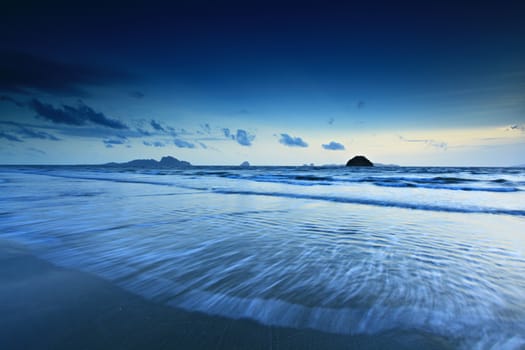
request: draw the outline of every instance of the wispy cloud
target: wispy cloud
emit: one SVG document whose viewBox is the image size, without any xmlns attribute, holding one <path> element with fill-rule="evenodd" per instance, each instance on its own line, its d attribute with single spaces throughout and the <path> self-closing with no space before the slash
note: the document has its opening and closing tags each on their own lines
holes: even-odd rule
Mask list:
<svg viewBox="0 0 525 350">
<path fill-rule="evenodd" d="M 129 142 L 128 141 L 126 138 L 114 138 L 112 139 L 107 139 L 103 140 L 103 142 L 107 148 L 112 148 L 116 145 L 123 145 Z"/>
<path fill-rule="evenodd" d="M 150 122 L 150 124 L 153 128 L 154 130 L 159 131 L 165 132 L 166 131 L 162 126 L 161 124 L 160 126 L 160 123 L 152 119 Z"/>
<path fill-rule="evenodd" d="M 78 126 L 85 125 L 89 123 L 98 125 L 114 129 L 128 129 L 128 126 L 119 120 L 109 118 L 100 112 L 97 112 L 79 100 L 77 106 L 64 105 L 60 108 L 56 108 L 50 104 L 43 103 L 36 99 L 34 99 L 27 105 L 37 113 L 39 117 L 57 124 L 64 124 Z"/>
<path fill-rule="evenodd" d="M 149 141 L 143 141 L 143 143 L 145 146 L 154 147 L 164 147 L 166 146 L 164 142 L 158 141 L 147 142 Z"/>
<path fill-rule="evenodd" d="M 414 143 L 421 143 L 431 147 L 438 148 L 443 150 L 447 150 L 448 146 L 447 142 L 438 141 L 431 139 L 407 139 L 402 136 L 399 136 L 399 139 L 405 142 Z"/>
<path fill-rule="evenodd" d="M 141 135 L 146 136 L 151 136 L 152 134 L 148 131 L 141 128 L 137 128 L 137 130 Z"/>
<path fill-rule="evenodd" d="M 176 146 L 180 148 L 188 148 L 192 149 L 195 148 L 195 144 L 192 143 L 181 139 L 174 139 L 174 141 L 173 141 L 175 145 Z"/>
<path fill-rule="evenodd" d="M 308 143 L 304 141 L 303 141 L 301 137 L 293 137 L 286 133 L 283 133 L 279 135 L 281 136 L 279 140 L 280 143 L 286 146 L 293 147 L 308 147 Z"/>
<path fill-rule="evenodd" d="M 0 122 L 7 128 L 2 131 L 2 136 L 0 136 L 2 138 L 17 142 L 23 142 L 23 139 L 40 139 L 45 140 L 60 141 L 60 139 L 54 135 L 44 131 L 34 129 L 23 124 L 15 122 Z"/>
<path fill-rule="evenodd" d="M 49 133 L 43 131 L 39 131 L 20 126 L 17 132 L 18 134 L 23 136 L 24 138 L 45 139 L 55 141 L 60 141 L 60 139 L 53 135 Z"/>
<path fill-rule="evenodd" d="M 333 141 L 329 142 L 331 143 L 326 144 L 322 144 L 322 147 L 326 150 L 335 150 L 333 151 L 341 150 L 345 150 L 345 146 L 343 144 Z"/>
<path fill-rule="evenodd" d="M 0 138 L 7 139 L 5 140 L 16 142 L 22 142 L 24 141 L 20 139 L 16 136 L 6 132 L 0 131 Z"/>
<path fill-rule="evenodd" d="M 45 151 L 32 147 L 29 147 L 25 149 L 31 152 L 36 153 L 43 155 L 47 154 L 46 153 Z"/>
<path fill-rule="evenodd" d="M 25 105 L 24 103 L 17 100 L 9 96 L 4 95 L 0 95 L 0 101 L 4 101 L 13 103 L 14 104 L 19 107 L 24 107 Z"/>
</svg>

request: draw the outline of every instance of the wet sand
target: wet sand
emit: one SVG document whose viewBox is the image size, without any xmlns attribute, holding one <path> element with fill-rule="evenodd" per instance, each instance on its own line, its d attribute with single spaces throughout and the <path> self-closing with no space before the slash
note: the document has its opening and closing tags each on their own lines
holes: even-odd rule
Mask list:
<svg viewBox="0 0 525 350">
<path fill-rule="evenodd" d="M 396 332 L 396 336 L 387 334 L 355 336 L 332 334 L 309 330 L 265 326 L 249 320 L 236 320 L 187 311 L 154 303 L 121 289 L 102 279 L 86 273 L 55 266 L 36 257 L 23 247 L 4 241 L 0 241 L 0 342 L 2 349 L 245 349 L 394 349 L 420 348 L 435 349 L 451 348 L 445 339 L 419 332 Z"/>
</svg>

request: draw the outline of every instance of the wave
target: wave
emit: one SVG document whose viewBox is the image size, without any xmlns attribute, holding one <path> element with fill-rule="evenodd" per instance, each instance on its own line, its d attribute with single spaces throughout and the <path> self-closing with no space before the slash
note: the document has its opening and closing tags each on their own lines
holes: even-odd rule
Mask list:
<svg viewBox="0 0 525 350">
<path fill-rule="evenodd" d="M 380 187 L 405 188 L 420 188 L 434 190 L 439 190 L 493 192 L 519 192 L 524 190 L 519 187 L 525 186 L 525 181 L 512 181 L 504 178 L 486 179 L 450 176 L 437 176 L 431 177 L 419 176 L 370 176 L 366 174 L 360 175 L 336 172 L 332 175 L 308 174 L 281 173 L 276 171 L 262 174 L 241 172 L 236 169 L 231 170 L 209 170 L 189 171 L 177 170 L 173 172 L 140 171 L 139 174 L 152 175 L 186 175 L 195 178 L 207 176 L 266 183 L 274 183 L 301 186 L 322 186 L 347 184 L 365 183 Z M 53 173 L 50 169 L 42 169 L 42 171 L 23 171 L 27 173 L 70 178 L 79 178 L 89 180 L 98 180 L 128 183 L 143 183 L 147 184 L 169 186 L 174 185 L 166 181 L 140 180 L 102 176 L 76 175 L 70 175 Z M 94 174 L 111 174 L 116 172 L 105 170 Z"/>
<path fill-rule="evenodd" d="M 377 186 L 387 187 L 410 188 L 420 188 L 440 190 L 466 191 L 494 192 L 518 192 L 522 190 L 514 187 L 480 187 L 458 186 L 430 185 L 406 183 L 402 182 L 393 183 L 389 182 L 374 182 L 373 184 Z"/>
<path fill-rule="evenodd" d="M 490 207 L 468 206 L 458 206 L 439 204 L 413 203 L 409 202 L 356 197 L 347 197 L 324 195 L 307 194 L 270 191 L 250 191 L 222 188 L 218 188 L 211 186 L 196 186 L 187 184 L 179 183 L 135 179 L 84 175 L 86 174 L 75 175 L 61 174 L 45 172 L 30 172 L 33 174 L 64 178 L 115 182 L 120 183 L 145 184 L 163 186 L 170 186 L 187 189 L 201 191 L 210 191 L 214 193 L 221 194 L 247 195 L 277 197 L 317 200 L 344 203 L 418 210 L 429 211 L 464 213 L 478 213 L 502 215 L 525 216 L 525 209 L 507 209 Z M 391 181 L 393 182 L 376 182 L 372 183 L 377 186 L 392 187 L 409 187 L 448 190 L 491 192 L 517 192 L 522 190 L 512 187 L 457 187 L 437 185 L 413 184 Z M 269 175 L 256 177 L 261 181 L 268 182 L 289 183 L 298 184 L 293 180 L 287 181 L 282 179 L 286 175 Z M 313 177 L 308 176 L 309 180 L 305 180 L 315 184 L 318 180 Z M 441 181 L 448 181 L 457 182 L 459 178 L 447 178 Z M 360 182 L 368 181 L 372 179 L 376 180 L 380 177 L 369 178 L 358 180 Z M 403 177 L 389 178 L 390 180 L 408 179 Z M 279 178 L 280 180 L 273 181 L 272 178 Z M 323 181 L 329 181 L 326 176 Z"/>
<path fill-rule="evenodd" d="M 301 186 L 308 186 L 321 185 L 321 186 L 342 184 L 347 183 L 368 183 L 373 185 L 382 187 L 415 188 L 422 188 L 436 190 L 471 191 L 490 192 L 518 192 L 522 190 L 516 187 L 513 182 L 503 179 L 484 181 L 486 180 L 464 178 L 450 177 L 414 178 L 416 177 L 380 177 L 348 178 L 335 178 L 331 176 L 303 175 L 286 175 L 280 174 L 260 175 L 246 176 L 224 172 L 218 176 L 232 179 L 245 180 L 257 182 L 270 183 L 277 183 Z M 491 186 L 474 186 L 468 184 L 485 183 L 493 184 Z M 498 184 L 502 186 L 494 187 L 494 184 Z M 457 186 L 461 184 L 466 184 L 463 186 Z"/>
<path fill-rule="evenodd" d="M 525 210 L 515 209 L 506 209 L 486 207 L 466 206 L 465 207 L 455 206 L 411 203 L 398 201 L 380 200 L 367 198 L 347 197 L 303 194 L 295 194 L 279 192 L 268 192 L 246 191 L 219 189 L 213 189 L 214 193 L 242 195 L 268 196 L 273 197 L 295 198 L 304 199 L 328 201 L 332 202 L 367 205 L 386 207 L 393 207 L 397 208 L 430 211 L 450 212 L 459 213 L 474 213 L 495 214 L 519 216 L 525 216 Z"/>
</svg>

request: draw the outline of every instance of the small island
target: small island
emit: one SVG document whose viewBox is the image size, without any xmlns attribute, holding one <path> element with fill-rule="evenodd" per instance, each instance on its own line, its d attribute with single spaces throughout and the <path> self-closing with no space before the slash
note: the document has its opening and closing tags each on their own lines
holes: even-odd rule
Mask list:
<svg viewBox="0 0 525 350">
<path fill-rule="evenodd" d="M 346 164 L 347 167 L 372 167 L 374 166 L 372 162 L 365 157 L 361 155 L 358 155 L 349 160 L 348 161 Z"/>
<path fill-rule="evenodd" d="M 159 161 L 152 159 L 138 159 L 123 163 L 110 163 L 104 164 L 104 166 L 111 167 L 116 167 L 120 168 L 122 167 L 143 168 L 172 168 L 191 167 L 191 164 L 189 162 L 180 160 L 171 156 L 165 156 Z"/>
</svg>

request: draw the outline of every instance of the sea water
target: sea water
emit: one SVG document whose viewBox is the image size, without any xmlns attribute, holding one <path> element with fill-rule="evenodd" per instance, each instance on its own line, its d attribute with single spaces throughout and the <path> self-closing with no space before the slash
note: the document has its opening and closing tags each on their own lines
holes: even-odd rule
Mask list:
<svg viewBox="0 0 525 350">
<path fill-rule="evenodd" d="M 25 245 L 38 256 L 55 264 L 95 274 L 127 290 L 164 305 L 236 319 L 250 319 L 265 325 L 309 329 L 336 334 L 377 336 L 413 331 L 442 337 L 458 348 L 525 348 L 525 168 L 412 168 L 400 167 L 356 168 L 334 167 L 193 167 L 185 169 L 111 169 L 100 167 L 0 167 L 0 238 Z"/>
</svg>

